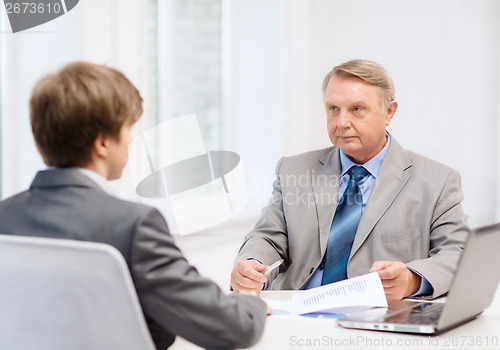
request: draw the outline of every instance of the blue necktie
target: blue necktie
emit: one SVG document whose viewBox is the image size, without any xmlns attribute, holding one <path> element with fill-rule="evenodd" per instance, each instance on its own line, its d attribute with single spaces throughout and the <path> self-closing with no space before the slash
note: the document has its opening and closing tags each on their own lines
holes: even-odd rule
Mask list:
<svg viewBox="0 0 500 350">
<path fill-rule="evenodd" d="M 355 235 L 361 218 L 363 207 L 363 201 L 362 194 L 357 183 L 369 173 L 366 169 L 360 166 L 353 166 L 348 171 L 350 178 L 348 185 L 343 195 L 338 204 L 332 224 L 328 240 L 327 251 L 326 249 L 324 264 L 324 271 L 321 284 L 323 285 L 342 280 L 347 279 L 347 265 Z"/>
</svg>

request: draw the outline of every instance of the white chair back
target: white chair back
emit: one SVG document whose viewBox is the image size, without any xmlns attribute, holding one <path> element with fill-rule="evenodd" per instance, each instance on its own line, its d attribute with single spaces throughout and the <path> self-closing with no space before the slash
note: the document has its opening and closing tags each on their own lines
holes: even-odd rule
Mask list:
<svg viewBox="0 0 500 350">
<path fill-rule="evenodd" d="M 113 349 L 126 350 L 151 350 L 155 348 L 148 330 L 126 262 L 118 250 L 107 244 L 58 239 L 0 235 L 0 349 L 21 350 L 109 350 Z"/>
</svg>

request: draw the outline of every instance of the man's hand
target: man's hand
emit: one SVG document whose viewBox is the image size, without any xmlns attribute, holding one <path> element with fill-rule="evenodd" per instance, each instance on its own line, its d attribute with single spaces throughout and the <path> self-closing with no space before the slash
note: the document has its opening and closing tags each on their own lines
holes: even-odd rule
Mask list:
<svg viewBox="0 0 500 350">
<path fill-rule="evenodd" d="M 249 260 L 241 260 L 237 262 L 231 274 L 231 285 L 234 291 L 239 292 L 255 293 L 258 295 L 263 287 L 263 283 L 267 282 L 267 277 L 261 273 L 269 266 L 258 263 L 260 262 Z"/>
<path fill-rule="evenodd" d="M 404 263 L 397 261 L 375 261 L 371 267 L 370 272 L 378 272 L 379 275 L 382 282 L 387 300 L 400 300 L 418 291 L 422 278 L 412 271 L 408 269 Z"/>
</svg>

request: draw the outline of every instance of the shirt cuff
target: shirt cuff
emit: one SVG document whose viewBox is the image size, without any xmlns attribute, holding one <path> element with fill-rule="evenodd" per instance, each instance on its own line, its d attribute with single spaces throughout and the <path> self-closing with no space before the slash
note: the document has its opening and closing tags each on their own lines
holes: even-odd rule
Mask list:
<svg viewBox="0 0 500 350">
<path fill-rule="evenodd" d="M 419 276 L 421 277 L 421 282 L 420 287 L 417 292 L 408 296 L 408 297 L 425 296 L 432 295 L 434 290 L 430 283 L 418 272 L 408 267 L 407 267 L 409 270 L 415 273 Z"/>
</svg>

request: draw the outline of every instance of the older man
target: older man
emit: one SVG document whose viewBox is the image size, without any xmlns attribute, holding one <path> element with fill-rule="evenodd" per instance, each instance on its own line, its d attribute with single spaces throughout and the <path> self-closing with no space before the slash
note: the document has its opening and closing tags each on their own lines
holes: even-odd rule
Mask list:
<svg viewBox="0 0 500 350">
<path fill-rule="evenodd" d="M 391 300 L 418 295 L 438 296 L 448 291 L 468 232 L 465 215 L 460 204 L 463 198 L 458 172 L 434 161 L 406 150 L 386 131 L 398 107 L 391 78 L 379 64 L 364 60 L 352 60 L 333 68 L 324 78 L 323 89 L 329 137 L 334 146 L 282 159 L 278 162 L 272 197 L 255 227 L 247 236 L 239 252 L 231 278 L 231 285 L 235 291 L 260 291 L 263 287 L 273 289 L 308 289 L 373 271 L 379 272 L 387 298 Z M 262 273 L 267 266 L 279 259 L 284 259 L 284 264 L 267 278 Z"/>
</svg>

